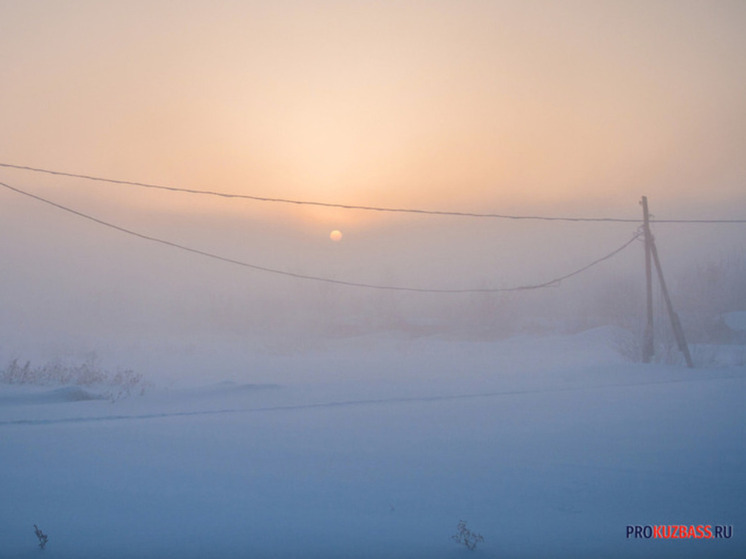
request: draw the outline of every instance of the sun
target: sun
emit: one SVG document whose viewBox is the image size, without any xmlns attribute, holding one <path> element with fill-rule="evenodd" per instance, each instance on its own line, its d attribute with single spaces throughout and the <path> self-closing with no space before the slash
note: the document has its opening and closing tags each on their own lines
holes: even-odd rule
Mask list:
<svg viewBox="0 0 746 559">
<path fill-rule="evenodd" d="M 329 235 L 329 237 L 332 241 L 337 242 L 338 242 L 342 239 L 343 235 L 341 231 L 336 229 L 332 231 L 331 231 Z"/>
</svg>

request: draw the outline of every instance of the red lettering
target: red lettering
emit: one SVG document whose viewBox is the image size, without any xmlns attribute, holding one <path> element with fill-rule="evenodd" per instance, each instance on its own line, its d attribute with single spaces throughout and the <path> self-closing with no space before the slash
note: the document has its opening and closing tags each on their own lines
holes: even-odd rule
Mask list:
<svg viewBox="0 0 746 559">
<path fill-rule="evenodd" d="M 716 525 L 714 528 L 710 525 L 648 525 L 644 526 L 627 526 L 627 537 L 629 537 L 634 533 L 634 538 L 676 539 L 700 539 L 727 538 L 731 537 L 733 527 Z"/>
</svg>

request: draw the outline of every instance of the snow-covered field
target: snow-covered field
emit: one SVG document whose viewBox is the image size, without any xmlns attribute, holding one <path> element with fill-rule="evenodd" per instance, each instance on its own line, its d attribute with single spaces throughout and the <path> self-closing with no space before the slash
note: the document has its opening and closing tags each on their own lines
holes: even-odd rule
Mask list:
<svg viewBox="0 0 746 559">
<path fill-rule="evenodd" d="M 337 339 L 296 351 L 225 351 L 225 364 L 217 350 L 202 362 L 195 356 L 183 356 L 183 371 L 203 368 L 182 378 L 172 363 L 144 394 L 112 402 L 97 398 L 96 387 L 0 385 L 0 558 L 357 558 L 746 557 L 746 493 L 746 371 L 742 357 L 692 370 L 676 366 L 635 364 L 624 360 L 615 349 L 609 328 L 574 335 L 475 342 L 382 335 Z M 627 539 L 627 525 L 674 525 L 732 525 L 730 539 Z M 473 553 L 451 539 L 460 520 L 485 539 Z M 34 523 L 50 537 L 45 550 L 38 549 Z"/>
</svg>

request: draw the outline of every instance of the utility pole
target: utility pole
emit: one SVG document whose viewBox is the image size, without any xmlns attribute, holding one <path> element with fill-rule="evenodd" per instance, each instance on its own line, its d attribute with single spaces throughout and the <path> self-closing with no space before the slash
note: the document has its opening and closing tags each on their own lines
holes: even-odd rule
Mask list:
<svg viewBox="0 0 746 559">
<path fill-rule="evenodd" d="M 647 319 L 644 335 L 642 353 L 642 359 L 644 363 L 650 363 L 652 359 L 654 352 L 653 303 L 652 272 L 651 256 L 652 252 L 653 240 L 649 223 L 649 215 L 647 197 L 643 195 L 641 203 L 643 208 L 643 216 L 644 222 L 643 227 L 645 247 L 646 295 Z"/>
<path fill-rule="evenodd" d="M 643 222 L 645 245 L 647 319 L 644 335 L 642 355 L 643 362 L 650 363 L 654 354 L 653 321 L 652 265 L 654 262 L 675 338 L 679 349 L 682 353 L 689 368 L 694 368 L 692 359 L 679 317 L 673 307 L 664 277 L 655 241 L 650 230 L 650 223 L 647 197 L 643 196 L 641 203 L 643 210 Z"/>
<path fill-rule="evenodd" d="M 666 305 L 674 335 L 676 339 L 678 347 L 684 356 L 686 363 L 689 368 L 694 368 L 693 363 L 688 346 L 678 314 L 674 310 L 665 281 L 656 246 L 654 240 L 651 244 L 651 250 Z"/>
</svg>

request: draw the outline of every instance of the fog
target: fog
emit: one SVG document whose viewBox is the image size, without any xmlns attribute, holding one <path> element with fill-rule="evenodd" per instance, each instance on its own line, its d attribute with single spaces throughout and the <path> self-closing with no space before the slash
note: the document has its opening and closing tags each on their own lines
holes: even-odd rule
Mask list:
<svg viewBox="0 0 746 559">
<path fill-rule="evenodd" d="M 198 189 L 332 203 L 521 215 L 640 218 L 639 198 L 646 194 L 658 219 L 742 219 L 746 201 L 744 159 L 744 9 L 740 3 L 634 3 L 452 2 L 379 4 L 299 1 L 274 4 L 188 2 L 178 11 L 168 2 L 130 3 L 120 6 L 85 1 L 50 5 L 5 2 L 0 9 L 3 85 L 0 94 L 0 163 Z M 157 375 L 154 356 L 227 344 L 244 352 L 314 346 L 329 338 L 380 332 L 479 339 L 579 330 L 604 323 L 639 329 L 643 300 L 642 248 L 638 241 L 615 257 L 551 289 L 498 293 L 444 294 L 378 290 L 300 279 L 239 266 L 130 236 L 2 188 L 0 365 L 11 358 L 43 360 L 94 353 L 112 366 L 142 366 Z M 0 181 L 134 232 L 260 267 L 345 282 L 430 289 L 505 288 L 541 284 L 581 268 L 621 246 L 634 235 L 639 224 L 520 221 L 373 212 L 204 197 L 1 168 Z M 658 224 L 654 231 L 677 306 L 690 323 L 703 322 L 686 309 L 692 292 L 710 321 L 727 306 L 742 308 L 738 280 L 723 278 L 719 292 L 693 288 L 713 265 L 721 276 L 739 276 L 743 260 L 742 225 Z M 333 229 L 344 232 L 340 243 L 328 240 Z"/>
<path fill-rule="evenodd" d="M 407 340 L 429 335 L 462 340 L 494 340 L 520 335 L 570 333 L 609 324 L 638 333 L 644 320 L 644 262 L 642 241 L 637 240 L 616 256 L 548 288 L 492 293 L 424 293 L 349 286 L 251 269 L 132 236 L 6 190 L 0 210 L 5 233 L 0 241 L 3 269 L 0 296 L 3 317 L 0 356 L 6 363 L 13 358 L 35 361 L 83 361 L 93 355 L 106 366 L 138 369 L 156 379 L 221 375 L 252 380 L 250 362 L 256 355 L 294 353 L 321 347 L 333 340 L 385 333 Z M 52 179 L 17 171 L 5 172 L 8 183 L 110 223 L 143 234 L 263 268 L 345 282 L 422 289 L 500 289 L 542 284 L 576 271 L 619 248 L 638 231 L 639 223 L 552 222 L 364 212 L 360 210 L 316 209 L 250 201 L 217 200 L 203 196 L 189 201 L 200 206 L 179 206 L 180 198 L 196 195 L 165 193 L 75 179 Z M 653 228 L 677 308 L 692 326 L 690 335 L 702 337 L 704 316 L 711 323 L 725 310 L 741 310 L 744 281 L 743 235 L 738 224 L 657 224 Z M 634 198 L 627 207 L 594 208 L 602 214 L 568 214 L 574 217 L 616 217 L 638 219 L 642 211 Z M 661 219 L 711 216 L 715 209 L 680 215 L 659 210 L 651 199 L 652 212 Z M 330 223 L 347 223 L 340 242 L 329 240 Z"/>
<path fill-rule="evenodd" d="M 510 0 L 204 2 L 74 0 L 66 2 L 0 2 L 0 481 L 0 556 L 19 559 L 39 556 L 61 559 L 97 557 L 454 558 L 461 520 L 479 536 L 479 557 L 744 557 L 745 390 L 746 336 L 746 111 L 746 2 Z M 662 268 L 696 368 L 684 368 L 657 278 L 654 287 L 654 357 L 641 363 L 646 311 L 645 255 L 640 233 L 642 195 L 648 198 Z M 630 535 L 681 522 L 722 536 L 674 541 Z M 334 204 L 502 215 L 498 218 L 340 208 Z M 231 198 L 136 186 L 122 181 L 239 195 Z M 506 217 L 595 218 L 596 221 L 510 219 Z M 667 223 L 663 220 L 713 220 L 708 223 Z"/>
</svg>

